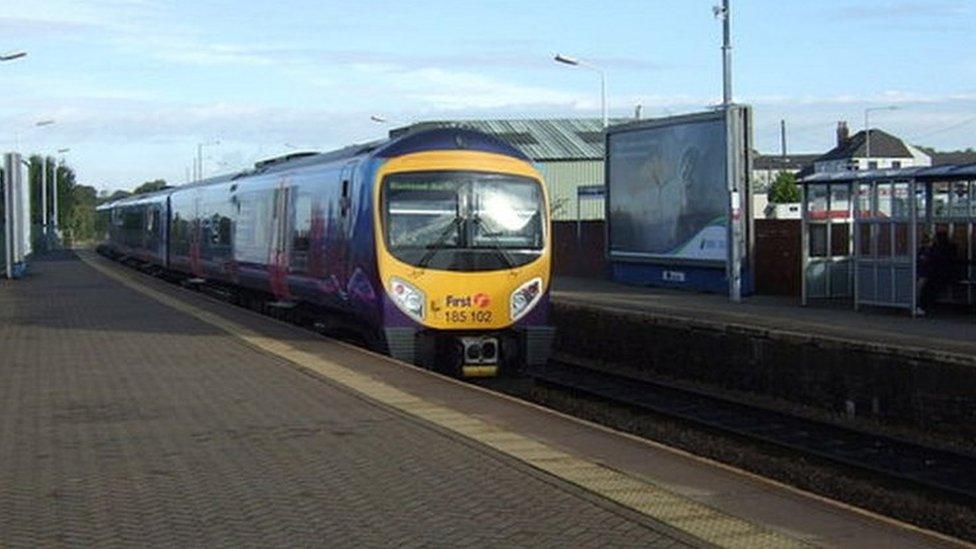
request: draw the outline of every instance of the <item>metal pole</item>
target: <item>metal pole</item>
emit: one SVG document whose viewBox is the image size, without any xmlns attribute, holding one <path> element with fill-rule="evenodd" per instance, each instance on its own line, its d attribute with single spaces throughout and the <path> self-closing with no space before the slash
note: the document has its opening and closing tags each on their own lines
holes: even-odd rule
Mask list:
<svg viewBox="0 0 976 549">
<path fill-rule="evenodd" d="M 42 155 L 41 158 L 41 199 L 42 221 L 42 233 L 46 239 L 47 236 L 48 217 L 47 194 L 47 182 L 46 157 Z"/>
<path fill-rule="evenodd" d="M 871 146 L 870 139 L 869 114 L 871 109 L 865 109 L 864 118 L 865 137 L 866 151 L 866 164 L 866 169 L 871 155 L 870 144 Z"/>
<path fill-rule="evenodd" d="M 730 0 L 723 0 L 721 15 L 723 19 L 723 43 L 722 47 L 723 65 L 723 107 L 725 112 L 726 134 L 726 179 L 730 202 L 729 202 L 727 235 L 728 245 L 728 259 L 729 299 L 734 302 L 741 302 L 741 250 L 740 246 L 741 232 L 741 215 L 742 209 L 741 198 L 737 186 L 738 164 L 735 152 L 735 136 L 733 132 L 731 47 Z"/>
<path fill-rule="evenodd" d="M 55 164 L 54 168 L 52 198 L 52 228 L 55 235 L 58 235 L 58 192 L 59 170 L 58 164 Z M 63 167 L 63 156 L 60 163 Z"/>
<path fill-rule="evenodd" d="M 599 70 L 601 79 L 601 102 L 602 122 L 605 130 L 609 124 L 608 119 L 607 96 L 606 75 L 603 69 Z"/>
<path fill-rule="evenodd" d="M 723 104 L 727 107 L 732 103 L 731 58 L 730 19 L 730 11 L 729 0 L 723 0 L 723 44 L 722 48 L 723 54 Z"/>
<path fill-rule="evenodd" d="M 781 154 L 784 159 L 787 155 L 786 125 L 785 119 L 781 119 Z"/>
<path fill-rule="evenodd" d="M 203 144 L 198 142 L 197 149 L 197 164 L 198 166 L 197 181 L 203 180 L 202 157 L 202 152 Z"/>
<path fill-rule="evenodd" d="M 20 167 L 13 165 L 16 161 L 12 152 L 5 155 L 5 168 L 3 186 L 4 223 L 4 252 L 5 274 L 8 279 L 13 279 L 13 244 L 14 234 L 12 221 L 14 204 L 12 192 L 13 169 Z"/>
</svg>

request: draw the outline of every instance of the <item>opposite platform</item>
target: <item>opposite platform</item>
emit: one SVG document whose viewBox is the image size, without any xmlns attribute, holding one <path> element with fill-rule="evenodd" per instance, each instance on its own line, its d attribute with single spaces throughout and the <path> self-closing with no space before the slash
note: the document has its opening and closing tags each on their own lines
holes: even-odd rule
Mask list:
<svg viewBox="0 0 976 549">
<path fill-rule="evenodd" d="M 840 342 L 875 349 L 912 354 L 925 353 L 976 365 L 976 315 L 960 315 L 949 317 L 910 318 L 905 312 L 880 309 L 859 312 L 826 303 L 817 306 L 801 307 L 792 299 L 775 296 L 751 296 L 738 303 L 731 303 L 726 295 L 698 293 L 660 288 L 629 286 L 604 280 L 567 277 L 556 277 L 553 283 L 553 302 L 597 307 L 685 319 L 743 330 L 762 331 L 772 336 L 779 334 Z"/>
</svg>

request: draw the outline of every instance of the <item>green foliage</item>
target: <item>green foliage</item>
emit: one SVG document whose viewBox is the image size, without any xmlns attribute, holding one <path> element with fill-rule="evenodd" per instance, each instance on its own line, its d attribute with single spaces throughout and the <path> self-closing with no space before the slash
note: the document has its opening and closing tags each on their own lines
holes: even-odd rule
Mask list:
<svg viewBox="0 0 976 549">
<path fill-rule="evenodd" d="M 162 179 L 158 179 L 151 181 L 147 181 L 135 188 L 132 194 L 136 195 L 154 192 L 165 188 L 167 185 L 166 181 Z"/>
<path fill-rule="evenodd" d="M 770 185 L 768 200 L 771 203 L 795 203 L 800 201 L 800 192 L 796 180 L 795 174 L 788 172 L 782 171 L 777 174 L 776 180 Z"/>
</svg>

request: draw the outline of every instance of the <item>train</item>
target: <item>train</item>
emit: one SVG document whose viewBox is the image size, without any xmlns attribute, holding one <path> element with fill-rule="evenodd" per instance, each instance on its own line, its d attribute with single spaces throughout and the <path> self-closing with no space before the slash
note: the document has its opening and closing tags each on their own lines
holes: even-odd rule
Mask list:
<svg viewBox="0 0 976 549">
<path fill-rule="evenodd" d="M 397 137 L 323 153 L 295 153 L 255 163 L 254 168 L 102 204 L 97 210 L 108 228 L 98 250 L 104 255 L 149 268 L 187 283 L 219 288 L 241 301 L 276 310 L 288 310 L 317 325 L 357 332 L 368 346 L 405 362 L 463 377 L 491 376 L 544 365 L 550 356 L 555 332 L 549 321 L 552 246 L 549 200 L 543 178 L 527 156 L 497 137 L 467 128 L 453 127 L 413 131 Z"/>
</svg>

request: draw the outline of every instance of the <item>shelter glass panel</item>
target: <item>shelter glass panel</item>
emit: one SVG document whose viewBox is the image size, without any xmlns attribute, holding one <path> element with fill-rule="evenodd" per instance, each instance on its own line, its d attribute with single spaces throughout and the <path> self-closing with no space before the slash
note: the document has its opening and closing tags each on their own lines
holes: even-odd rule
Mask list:
<svg viewBox="0 0 976 549">
<path fill-rule="evenodd" d="M 834 184 L 830 186 L 830 218 L 839 219 L 847 218 L 850 207 L 850 193 L 848 184 Z"/>
<path fill-rule="evenodd" d="M 893 184 L 892 195 L 892 217 L 902 219 L 906 219 L 910 218 L 911 212 L 911 208 L 909 190 L 909 184 L 906 182 L 898 182 Z"/>
<path fill-rule="evenodd" d="M 910 234 L 909 229 L 910 225 L 905 223 L 895 224 L 894 232 L 895 242 L 895 256 L 901 258 L 910 257 L 910 245 L 909 247 Z"/>
<path fill-rule="evenodd" d="M 958 223 L 953 226 L 953 231 L 950 236 L 955 249 L 955 259 L 960 262 L 967 260 L 967 244 L 968 236 L 967 225 L 962 223 Z"/>
<path fill-rule="evenodd" d="M 877 185 L 877 210 L 876 215 L 877 217 L 890 218 L 892 215 L 892 204 L 893 200 L 892 191 L 892 185 L 889 183 L 881 183 Z"/>
<path fill-rule="evenodd" d="M 809 257 L 825 257 L 827 254 L 827 224 L 811 224 L 809 227 Z"/>
<path fill-rule="evenodd" d="M 969 188 L 969 182 L 962 181 L 958 181 L 953 183 L 950 197 L 951 201 L 950 216 L 957 218 L 962 218 L 967 217 L 969 210 L 970 195 Z"/>
<path fill-rule="evenodd" d="M 859 217 L 872 217 L 871 194 L 871 185 L 868 183 L 862 183 L 857 185 L 857 209 L 859 213 Z"/>
<path fill-rule="evenodd" d="M 924 220 L 926 215 L 926 189 L 924 184 L 917 184 L 915 190 L 915 204 L 917 219 Z"/>
<path fill-rule="evenodd" d="M 933 190 L 932 197 L 933 204 L 932 205 L 933 210 L 932 213 L 933 217 L 938 218 L 944 218 L 948 217 L 950 212 L 949 206 L 949 185 L 943 182 L 941 183 L 934 183 L 932 186 Z"/>
<path fill-rule="evenodd" d="M 850 255 L 850 223 L 831 223 L 831 256 L 846 256 Z"/>
<path fill-rule="evenodd" d="M 891 256 L 892 248 L 891 242 L 892 238 L 892 224 L 885 223 L 878 224 L 877 236 L 878 240 L 877 245 L 877 256 L 880 258 L 888 258 Z"/>
<path fill-rule="evenodd" d="M 808 204 L 807 206 L 810 219 L 822 219 L 826 217 L 828 209 L 828 186 L 824 184 L 812 184 L 808 186 Z"/>
<path fill-rule="evenodd" d="M 858 255 L 865 258 L 873 257 L 871 236 L 872 232 L 872 225 L 865 223 L 858 225 L 858 235 L 859 239 L 858 248 Z"/>
</svg>

